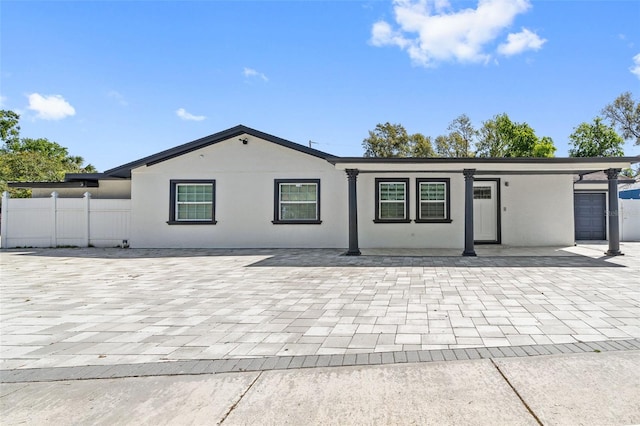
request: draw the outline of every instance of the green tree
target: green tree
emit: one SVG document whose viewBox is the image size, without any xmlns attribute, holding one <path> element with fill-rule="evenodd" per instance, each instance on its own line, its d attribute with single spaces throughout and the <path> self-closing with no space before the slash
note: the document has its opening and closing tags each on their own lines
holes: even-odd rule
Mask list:
<svg viewBox="0 0 640 426">
<path fill-rule="evenodd" d="M 505 157 L 508 151 L 510 136 L 507 131 L 512 125 L 511 121 L 506 114 L 494 116 L 493 119 L 485 121 L 479 131 L 479 135 L 476 147 L 476 154 L 481 157 Z"/>
<path fill-rule="evenodd" d="M 5 110 L 0 110 L 0 140 L 4 144 L 15 142 L 19 139 L 19 134 L 20 128 L 18 124 L 19 122 L 19 115 L 13 111 Z"/>
<path fill-rule="evenodd" d="M 450 132 L 446 135 L 441 135 L 436 138 L 435 142 L 437 155 L 444 157 L 472 157 L 476 154 L 473 153 L 474 140 L 478 133 L 471 123 L 470 119 L 466 114 L 462 114 L 451 122 L 447 129 Z"/>
<path fill-rule="evenodd" d="M 526 123 L 515 123 L 504 113 L 484 122 L 482 127 L 479 131 L 479 136 L 476 145 L 477 155 L 480 157 L 553 157 L 556 150 L 552 139 L 548 137 L 538 138 L 533 129 Z"/>
<path fill-rule="evenodd" d="M 431 145 L 431 139 L 419 133 L 410 135 L 402 125 L 387 123 L 381 124 L 377 124 L 375 129 L 369 132 L 369 136 L 363 140 L 362 145 L 365 150 L 364 157 L 408 157 L 415 156 L 424 157 L 433 155 L 433 149 Z"/>
<path fill-rule="evenodd" d="M 435 155 L 434 150 L 432 144 L 431 137 L 425 136 L 419 133 L 411 135 L 411 156 L 419 158 L 434 157 Z"/>
<path fill-rule="evenodd" d="M 579 125 L 569 137 L 571 147 L 569 150 L 569 157 L 606 157 L 623 156 L 624 152 L 623 147 L 624 141 L 616 132 L 614 128 L 605 124 L 601 117 L 595 117 L 592 124 L 584 122 Z"/>
<path fill-rule="evenodd" d="M 551 137 L 544 136 L 534 145 L 533 150 L 533 157 L 546 157 L 548 158 L 553 157 L 556 150 L 554 143 Z"/>
<path fill-rule="evenodd" d="M 607 105 L 601 112 L 606 119 L 608 119 L 611 125 L 619 130 L 621 135 L 624 140 L 630 140 L 635 139 L 635 144 L 640 146 L 640 102 L 635 103 L 630 92 L 625 92 L 616 98 L 612 103 Z"/>
<path fill-rule="evenodd" d="M 0 127 L 2 131 L 1 136 L 4 144 L 0 150 L 0 192 L 8 190 L 13 198 L 30 197 L 30 191 L 7 187 L 9 182 L 63 181 L 66 173 L 95 173 L 96 169 L 90 164 L 83 166 L 84 161 L 82 157 L 69 155 L 67 148 L 45 138 L 19 138 L 19 115 L 14 112 L 2 110 L 0 114 Z"/>
</svg>

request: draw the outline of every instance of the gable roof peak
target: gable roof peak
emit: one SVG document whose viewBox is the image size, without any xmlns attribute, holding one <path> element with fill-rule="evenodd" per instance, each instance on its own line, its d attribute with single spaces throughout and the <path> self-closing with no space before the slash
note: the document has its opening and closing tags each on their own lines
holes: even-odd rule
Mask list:
<svg viewBox="0 0 640 426">
<path fill-rule="evenodd" d="M 222 141 L 245 134 L 291 149 L 329 161 L 331 159 L 337 158 L 335 156 L 294 142 L 271 135 L 240 124 L 227 129 L 160 152 L 105 171 L 104 174 L 115 177 L 130 178 L 132 169 L 145 165 L 150 166 L 185 154 Z"/>
</svg>

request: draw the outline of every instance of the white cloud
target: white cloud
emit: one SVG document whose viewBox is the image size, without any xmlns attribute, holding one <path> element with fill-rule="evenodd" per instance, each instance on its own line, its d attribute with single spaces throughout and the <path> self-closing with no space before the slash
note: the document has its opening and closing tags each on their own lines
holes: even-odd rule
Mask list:
<svg viewBox="0 0 640 426">
<path fill-rule="evenodd" d="M 248 78 L 259 78 L 266 82 L 268 79 L 266 75 L 253 69 L 245 67 L 243 70 L 243 75 Z"/>
<path fill-rule="evenodd" d="M 188 112 L 183 108 L 179 108 L 179 109 L 175 111 L 177 116 L 184 120 L 191 121 L 201 121 L 206 119 L 206 116 L 198 115 L 200 116 L 194 115 Z"/>
<path fill-rule="evenodd" d="M 371 42 L 375 46 L 396 46 L 407 51 L 413 63 L 427 67 L 436 66 L 439 62 L 454 61 L 465 63 L 486 63 L 493 57 L 487 50 L 489 46 L 496 41 L 502 32 L 512 24 L 516 16 L 526 12 L 531 6 L 528 0 L 479 0 L 475 9 L 469 8 L 454 11 L 447 0 L 394 0 L 395 22 L 398 28 L 394 29 L 392 25 L 382 20 L 373 24 Z"/>
<path fill-rule="evenodd" d="M 128 106 L 128 103 L 122 94 L 114 90 L 110 90 L 107 94 L 107 97 L 116 101 L 122 106 Z"/>
<path fill-rule="evenodd" d="M 527 50 L 539 50 L 547 40 L 542 38 L 525 28 L 523 28 L 521 32 L 508 34 L 507 42 L 499 45 L 497 50 L 501 55 L 509 56 L 522 53 Z"/>
<path fill-rule="evenodd" d="M 639 53 L 633 57 L 633 61 L 634 65 L 630 68 L 631 73 L 635 75 L 640 79 L 640 53 Z"/>
<path fill-rule="evenodd" d="M 33 93 L 28 96 L 29 102 L 28 109 L 32 110 L 37 112 L 36 118 L 48 120 L 59 120 L 75 115 L 75 109 L 60 95 L 50 95 L 44 96 L 37 93 Z"/>
</svg>

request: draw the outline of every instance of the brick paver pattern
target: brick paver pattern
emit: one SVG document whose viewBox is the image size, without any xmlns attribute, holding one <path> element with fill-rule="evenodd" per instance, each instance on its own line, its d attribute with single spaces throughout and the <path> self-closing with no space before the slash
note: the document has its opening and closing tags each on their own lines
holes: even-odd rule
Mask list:
<svg viewBox="0 0 640 426">
<path fill-rule="evenodd" d="M 0 251 L 1 292 L 0 311 L 0 370 L 58 367 L 116 365 L 172 361 L 241 360 L 243 368 L 271 363 L 298 362 L 304 364 L 331 363 L 332 356 L 358 360 L 389 356 L 436 350 L 455 358 L 465 348 L 539 347 L 587 342 L 636 341 L 640 336 L 640 243 L 623 244 L 624 257 L 606 258 L 600 245 L 575 248 L 574 255 L 554 256 L 417 257 L 377 256 L 345 257 L 340 250 L 248 250 L 58 249 Z"/>
</svg>

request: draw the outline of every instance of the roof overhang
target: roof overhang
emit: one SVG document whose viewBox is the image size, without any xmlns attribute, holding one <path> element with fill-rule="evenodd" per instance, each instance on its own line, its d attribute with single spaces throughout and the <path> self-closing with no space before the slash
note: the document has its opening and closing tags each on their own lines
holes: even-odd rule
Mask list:
<svg viewBox="0 0 640 426">
<path fill-rule="evenodd" d="M 123 178 L 112 176 L 105 173 L 66 173 L 65 176 L 65 182 L 80 181 L 88 181 L 109 180 L 122 180 Z"/>
<path fill-rule="evenodd" d="M 55 189 L 56 188 L 92 188 L 99 187 L 99 181 L 86 180 L 86 181 L 58 182 L 9 182 L 7 186 L 14 188 L 32 189 L 41 188 Z"/>
<path fill-rule="evenodd" d="M 628 168 L 632 164 L 640 162 L 640 157 L 579 158 L 359 158 L 336 158 L 331 161 L 338 170 L 357 169 L 362 173 L 394 173 L 407 172 L 436 173 L 461 173 L 465 170 L 470 169 L 475 170 L 475 175 L 505 175 L 550 174 L 580 174 L 616 168 Z"/>
</svg>

